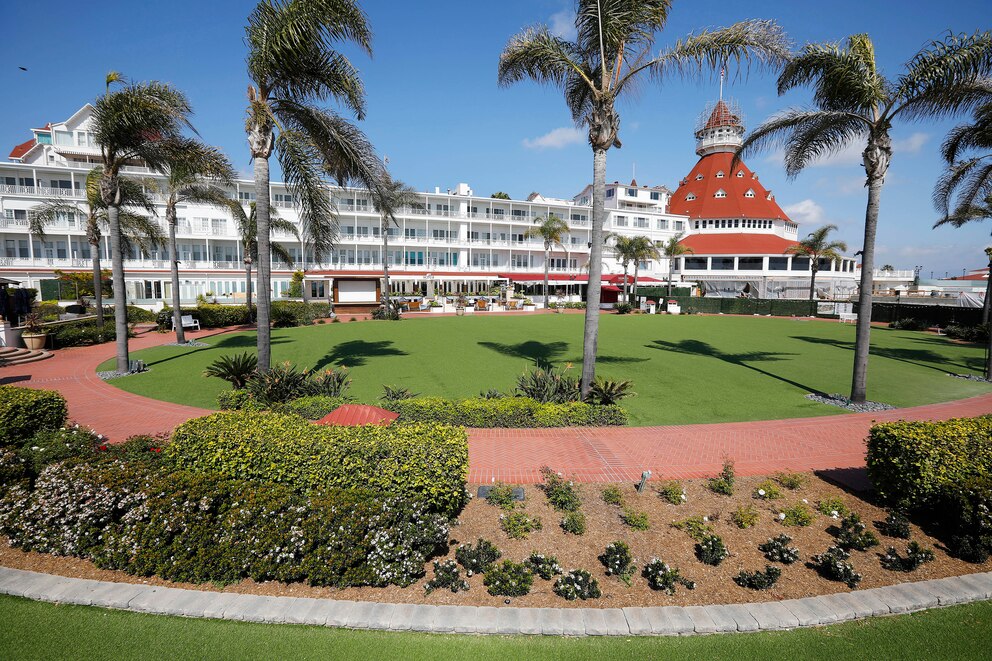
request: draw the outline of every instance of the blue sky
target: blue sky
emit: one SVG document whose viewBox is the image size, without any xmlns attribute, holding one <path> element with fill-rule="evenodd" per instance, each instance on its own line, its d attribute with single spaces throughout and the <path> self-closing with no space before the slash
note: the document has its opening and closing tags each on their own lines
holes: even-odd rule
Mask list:
<svg viewBox="0 0 992 661">
<path fill-rule="evenodd" d="M 504 90 L 495 85 L 498 56 L 511 34 L 539 21 L 567 31 L 572 3 L 565 0 L 505 0 L 490 2 L 364 0 L 374 34 L 374 57 L 344 48 L 361 70 L 368 97 L 368 117 L 360 124 L 390 163 L 392 173 L 422 191 L 467 181 L 479 195 L 503 190 L 520 199 L 535 190 L 550 196 L 570 197 L 591 180 L 592 152 L 573 128 L 559 93 L 526 82 Z M 100 93 L 105 72 L 116 69 L 137 80 L 159 79 L 187 91 L 196 111 L 194 123 L 205 140 L 223 148 L 240 170 L 249 171 L 243 128 L 247 79 L 244 66 L 243 24 L 254 3 L 231 0 L 150 2 L 96 1 L 85 5 L 52 0 L 41 11 L 29 3 L 3 3 L 0 20 L 7 28 L 0 46 L 0 87 L 5 93 L 0 109 L 0 148 L 6 150 L 29 137 L 28 127 L 63 119 Z M 762 1 L 737 3 L 676 1 L 669 24 L 657 43 L 661 46 L 696 29 L 726 25 L 747 18 L 776 19 L 796 43 L 838 40 L 857 31 L 871 33 L 884 71 L 892 77 L 923 44 L 947 31 L 964 32 L 991 28 L 987 1 L 959 0 L 952 3 L 837 0 L 829 3 Z M 896 151 L 882 199 L 877 260 L 903 269 L 922 264 L 924 278 L 982 266 L 992 222 L 963 229 L 931 229 L 935 216 L 929 201 L 932 185 L 941 170 L 938 148 L 952 122 L 900 125 L 895 128 Z M 647 80 L 620 108 L 622 149 L 608 152 L 608 180 L 629 180 L 635 169 L 638 183 L 676 185 L 696 161 L 692 128 L 702 108 L 717 97 L 718 82 L 671 80 L 661 86 Z M 748 160 L 782 205 L 804 228 L 834 222 L 853 251 L 860 247 L 866 196 L 857 149 L 809 169 L 791 182 L 773 153 Z M 724 94 L 738 100 L 750 127 L 776 111 L 808 100 L 802 91 L 778 98 L 772 74 L 752 72 L 748 77 L 730 81 Z"/>
</svg>

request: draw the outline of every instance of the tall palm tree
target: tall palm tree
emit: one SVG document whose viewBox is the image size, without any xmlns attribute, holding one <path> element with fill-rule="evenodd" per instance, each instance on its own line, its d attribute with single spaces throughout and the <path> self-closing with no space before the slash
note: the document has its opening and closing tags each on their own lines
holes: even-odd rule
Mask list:
<svg viewBox="0 0 992 661">
<path fill-rule="evenodd" d="M 181 311 L 178 246 L 176 237 L 178 221 L 177 205 L 189 203 L 205 203 L 225 207 L 229 199 L 225 190 L 219 184 L 231 185 L 236 174 L 227 157 L 219 150 L 192 138 L 183 138 L 175 142 L 171 148 L 162 188 L 167 196 L 165 213 L 169 234 L 170 266 L 172 289 L 173 323 L 176 334 L 176 343 L 185 344 L 185 334 L 181 319 Z"/>
<path fill-rule="evenodd" d="M 104 325 L 102 250 L 102 236 L 108 225 L 107 208 L 100 193 L 99 183 L 102 176 L 102 167 L 97 167 L 87 173 L 85 185 L 86 210 L 61 199 L 48 200 L 34 208 L 29 220 L 29 232 L 44 241 L 46 229 L 69 213 L 87 218 L 85 226 L 87 241 L 90 245 L 97 327 L 102 330 Z M 155 214 L 155 207 L 142 184 L 130 179 L 121 179 L 122 203 L 119 218 L 122 233 L 121 246 L 124 252 L 129 253 L 136 248 L 146 253 L 152 251 L 164 242 L 164 237 L 158 224 L 147 215 L 137 212 L 138 208 L 148 214 Z"/>
<path fill-rule="evenodd" d="M 673 0 L 577 0 L 575 42 L 556 36 L 544 25 L 528 28 L 512 37 L 499 58 L 498 82 L 505 87 L 526 78 L 560 89 L 576 124 L 587 127 L 589 143 L 593 151 L 593 217 L 589 277 L 583 348 L 581 395 L 585 398 L 594 379 L 597 348 L 605 202 L 606 154 L 611 147 L 620 147 L 619 132 L 620 119 L 615 107 L 616 100 L 630 95 L 625 93 L 648 75 L 659 83 L 672 75 L 691 76 L 731 63 L 748 65 L 753 61 L 767 64 L 783 62 L 788 53 L 786 40 L 779 26 L 767 21 L 746 21 L 727 28 L 690 34 L 659 52 L 655 52 L 655 37 L 666 25 Z"/>
<path fill-rule="evenodd" d="M 646 236 L 638 236 L 634 238 L 634 262 L 635 266 L 631 297 L 630 303 L 636 302 L 639 267 L 641 262 L 653 259 L 660 259 L 660 254 L 658 246 Z"/>
<path fill-rule="evenodd" d="M 904 72 L 892 81 L 885 78 L 878 68 L 873 43 L 867 34 L 850 35 L 842 44 L 808 44 L 789 62 L 778 79 L 779 95 L 797 87 L 813 87 L 814 108 L 790 109 L 776 115 L 754 130 L 739 148 L 736 159 L 773 145 L 784 144 L 786 173 L 791 179 L 820 156 L 832 154 L 851 144 L 865 144 L 862 154 L 868 191 L 865 223 L 851 399 L 858 403 L 866 400 L 875 243 L 881 190 L 892 159 L 891 127 L 898 120 L 915 121 L 940 118 L 971 110 L 987 98 L 992 84 L 986 78 L 992 71 L 992 32 L 969 35 L 949 35 L 924 47 L 906 63 Z"/>
<path fill-rule="evenodd" d="M 376 186 L 383 168 L 364 134 L 343 117 L 318 105 L 332 98 L 362 120 L 365 110 L 364 89 L 357 70 L 347 58 L 332 47 L 339 42 L 350 42 L 371 54 L 371 35 L 365 15 L 353 0 L 261 0 L 249 16 L 245 39 L 248 45 L 247 70 L 253 84 L 249 85 L 246 130 L 254 168 L 258 232 L 257 325 L 258 370 L 266 371 L 270 364 L 270 289 L 271 279 L 269 159 L 275 150 L 284 176 L 299 205 L 301 230 L 318 259 L 330 249 L 337 232 L 336 216 L 324 181 L 327 174 L 342 184 L 355 178 L 371 190 Z"/>
<path fill-rule="evenodd" d="M 393 312 L 390 297 L 391 292 L 390 287 L 388 256 L 388 236 L 391 226 L 400 227 L 396 216 L 405 208 L 424 208 L 418 193 L 412 187 L 397 179 L 392 178 L 387 172 L 383 171 L 380 183 L 370 191 L 373 203 L 381 218 L 382 256 L 383 272 L 384 276 L 383 280 L 382 303 L 386 312 L 391 316 Z"/>
<path fill-rule="evenodd" d="M 614 258 L 619 261 L 623 269 L 623 300 L 629 302 L 628 289 L 628 274 L 630 262 L 636 259 L 638 247 L 635 237 L 631 237 L 614 233 L 609 233 L 606 238 L 613 241 L 611 248 L 614 254 Z M 592 283 L 592 279 L 590 275 L 590 286 Z"/>
<path fill-rule="evenodd" d="M 246 303 L 249 322 L 252 318 L 252 265 L 258 261 L 258 237 L 257 206 L 255 202 L 251 202 L 247 214 L 243 205 L 238 201 L 229 199 L 226 203 L 234 221 L 237 234 L 242 247 L 243 262 L 245 266 L 246 288 Z M 300 240 L 299 232 L 295 224 L 288 220 L 281 218 L 275 208 L 271 208 L 270 213 L 269 232 L 279 231 L 287 233 Z M 272 255 L 289 264 L 293 262 L 293 256 L 286 247 L 276 242 L 270 242 L 270 251 Z"/>
<path fill-rule="evenodd" d="M 544 218 L 535 218 L 535 227 L 529 228 L 524 234 L 524 238 L 540 238 L 543 242 L 545 254 L 544 265 L 544 304 L 545 310 L 549 310 L 549 272 L 551 252 L 555 245 L 560 247 L 567 253 L 567 249 L 563 242 L 569 228 L 566 222 L 554 213 L 549 213 Z"/>
<path fill-rule="evenodd" d="M 661 253 L 668 261 L 668 287 L 667 296 L 670 298 L 672 294 L 672 282 L 674 266 L 675 261 L 679 256 L 687 254 L 694 254 L 694 250 L 690 247 L 681 243 L 684 236 L 684 232 L 680 232 L 669 239 L 660 246 Z"/>
<path fill-rule="evenodd" d="M 120 90 L 110 91 L 110 82 L 123 82 L 115 73 L 108 77 L 108 90 L 95 102 L 92 118 L 96 142 L 100 145 L 103 168 L 99 184 L 102 202 L 107 208 L 110 250 L 112 262 L 117 354 L 116 371 L 122 373 L 129 372 L 126 296 L 121 238 L 120 210 L 124 201 L 122 185 L 124 167 L 132 162 L 139 161 L 149 168 L 160 171 L 167 166 L 170 153 L 169 144 L 181 137 L 183 129 L 191 127 L 188 118 L 192 111 L 185 95 L 167 84 L 157 82 L 139 83 L 124 83 Z"/>
<path fill-rule="evenodd" d="M 838 230 L 836 225 L 828 224 L 812 232 L 804 239 L 798 243 L 785 249 L 785 253 L 795 255 L 809 257 L 811 264 L 811 273 L 809 295 L 809 300 L 813 302 L 815 294 L 815 281 L 819 268 L 819 263 L 822 258 L 834 262 L 841 258 L 841 253 L 847 251 L 847 244 L 842 241 L 829 241 L 829 234 Z"/>
</svg>

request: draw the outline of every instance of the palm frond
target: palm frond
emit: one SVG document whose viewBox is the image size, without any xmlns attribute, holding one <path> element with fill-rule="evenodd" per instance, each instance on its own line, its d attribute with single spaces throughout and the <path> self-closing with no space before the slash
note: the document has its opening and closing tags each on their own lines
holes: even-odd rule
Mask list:
<svg viewBox="0 0 992 661">
<path fill-rule="evenodd" d="M 912 97 L 907 98 L 892 112 L 892 116 L 898 115 L 909 121 L 916 121 L 945 118 L 975 109 L 987 103 L 992 96 L 992 78 L 975 78 L 956 81 L 951 81 L 944 85 L 928 87 L 916 90 Z"/>
<path fill-rule="evenodd" d="M 575 20 L 578 43 L 584 52 L 599 52 L 601 43 L 608 62 L 614 62 L 618 55 L 628 49 L 637 51 L 652 44 L 656 33 L 665 27 L 672 4 L 671 0 L 579 0 Z"/>
<path fill-rule="evenodd" d="M 582 53 L 576 45 L 551 33 L 547 26 L 540 25 L 527 28 L 511 38 L 500 55 L 497 79 L 499 85 L 504 87 L 528 78 L 541 84 L 563 89 L 570 84 L 575 85 L 579 83 L 572 78 L 577 78 L 591 89 L 595 89 L 596 85 L 594 75 L 587 65 Z"/>
<path fill-rule="evenodd" d="M 951 214 L 949 209 L 968 209 L 978 205 L 980 201 L 992 195 L 992 153 L 952 164 L 941 176 L 936 183 L 933 198 L 935 206 L 945 219 L 937 222 L 942 225 L 950 215 L 957 215 L 957 211 Z"/>
<path fill-rule="evenodd" d="M 393 178 L 383 169 L 383 178 L 370 191 L 373 204 L 383 218 L 383 228 L 384 232 L 389 223 L 399 226 L 397 216 L 405 207 L 415 209 L 424 207 L 419 194 L 411 187 L 399 180 Z"/>
<path fill-rule="evenodd" d="M 118 216 L 121 230 L 121 246 L 124 251 L 130 251 L 132 246 L 136 246 L 146 253 L 154 251 L 156 246 L 165 244 L 166 238 L 160 225 L 149 217 L 126 210 L 121 210 Z"/>
<path fill-rule="evenodd" d="M 333 214 L 322 167 L 322 156 L 320 151 L 307 135 L 296 131 L 284 130 L 279 133 L 276 142 L 277 153 L 287 184 L 298 202 L 301 230 L 319 258 L 331 249 L 337 237 L 338 229 L 336 216 Z"/>
<path fill-rule="evenodd" d="M 992 219 L 992 198 L 986 199 L 985 205 L 976 205 L 968 207 L 957 208 L 954 213 L 947 216 L 935 223 L 934 227 L 938 227 L 947 224 L 959 228 L 970 222 L 980 220 Z"/>
<path fill-rule="evenodd" d="M 874 55 L 874 47 L 867 35 L 859 34 L 847 38 L 846 48 L 838 44 L 808 44 L 786 64 L 778 80 L 778 93 L 781 95 L 797 87 L 813 86 L 815 106 L 824 110 L 864 113 L 885 102 L 888 96 L 886 82 L 877 70 Z"/>
<path fill-rule="evenodd" d="M 77 205 L 60 200 L 47 200 L 32 208 L 28 214 L 28 231 L 42 241 L 46 239 L 46 228 L 68 214 L 77 214 L 84 218 L 85 214 Z"/>
<path fill-rule="evenodd" d="M 270 252 L 275 257 L 289 265 L 293 264 L 294 260 L 292 255 L 286 247 L 281 244 L 274 242 L 270 243 Z M 256 242 L 255 247 L 254 257 L 257 258 L 257 244 Z"/>
<path fill-rule="evenodd" d="M 932 41 L 912 58 L 906 65 L 906 73 L 900 76 L 896 84 L 896 97 L 902 99 L 911 99 L 919 97 L 932 97 L 936 91 L 956 86 L 965 81 L 974 81 L 992 75 L 992 31 L 977 31 L 971 35 L 947 33 L 943 39 Z"/>
<path fill-rule="evenodd" d="M 992 153 L 992 101 L 977 109 L 974 114 L 974 121 L 954 128 L 950 131 L 941 148 L 941 154 L 947 163 L 951 164 L 959 159 L 959 154 L 966 151 L 980 149 Z"/>
</svg>

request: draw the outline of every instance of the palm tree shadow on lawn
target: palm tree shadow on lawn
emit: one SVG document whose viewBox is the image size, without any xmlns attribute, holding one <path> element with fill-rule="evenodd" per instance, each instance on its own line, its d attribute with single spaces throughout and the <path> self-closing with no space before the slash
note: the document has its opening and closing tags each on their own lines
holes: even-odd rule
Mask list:
<svg viewBox="0 0 992 661">
<path fill-rule="evenodd" d="M 947 374 L 951 367 L 979 371 L 983 370 L 983 362 L 980 357 L 976 358 L 967 357 L 959 361 L 948 360 L 945 356 L 929 349 L 914 349 L 871 346 L 870 355 L 893 360 L 937 371 L 943 374 Z M 827 345 L 854 352 L 854 345 L 853 341 L 806 336 L 790 336 L 790 338 L 814 344 Z"/>
<path fill-rule="evenodd" d="M 535 366 L 544 369 L 551 369 L 555 363 L 566 362 L 577 365 L 581 364 L 581 357 L 571 360 L 566 360 L 563 355 L 570 348 L 568 342 L 558 341 L 545 343 L 534 340 L 530 340 L 515 344 L 508 344 L 488 341 L 478 342 L 479 345 L 504 355 L 524 359 L 533 362 Z M 596 363 L 622 363 L 645 362 L 647 358 L 607 355 L 598 355 Z"/>
<path fill-rule="evenodd" d="M 256 347 L 254 336 L 248 335 L 236 335 L 238 336 L 224 337 L 212 345 L 205 347 L 198 347 L 187 351 L 177 352 L 172 355 L 153 361 L 146 361 L 147 366 L 160 365 L 170 361 L 186 357 L 197 353 L 219 349 L 247 349 L 253 354 Z M 271 341 L 271 344 L 282 344 L 292 341 L 285 338 L 279 338 Z"/>
<path fill-rule="evenodd" d="M 408 353 L 392 346 L 394 342 L 386 340 L 371 342 L 360 340 L 351 340 L 336 345 L 316 363 L 313 369 L 315 371 L 322 369 L 327 366 L 355 367 L 365 365 L 369 357 L 400 356 L 408 356 Z"/>
<path fill-rule="evenodd" d="M 648 348 L 690 355 L 711 357 L 732 365 L 746 368 L 768 377 L 781 381 L 807 393 L 824 394 L 819 390 L 749 364 L 751 362 L 771 362 L 783 360 L 798 353 L 765 352 L 727 353 L 705 342 L 691 339 L 677 342 L 671 342 L 663 340 L 655 340 L 650 344 L 644 346 Z"/>
</svg>

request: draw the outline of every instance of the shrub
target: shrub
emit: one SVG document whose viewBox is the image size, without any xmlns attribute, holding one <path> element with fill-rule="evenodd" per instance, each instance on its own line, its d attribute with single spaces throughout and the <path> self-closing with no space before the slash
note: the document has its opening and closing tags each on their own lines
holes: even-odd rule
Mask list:
<svg viewBox="0 0 992 661">
<path fill-rule="evenodd" d="M 272 410 L 281 413 L 297 415 L 311 421 L 318 420 L 324 417 L 344 404 L 346 400 L 344 398 L 325 395 L 311 395 L 294 399 L 284 404 L 272 406 Z"/>
<path fill-rule="evenodd" d="M 909 520 L 906 516 L 896 511 L 890 511 L 887 516 L 884 522 L 879 526 L 882 533 L 888 536 L 903 539 L 908 539 L 911 533 Z"/>
<path fill-rule="evenodd" d="M 492 486 L 486 496 L 486 500 L 490 504 L 505 510 L 514 510 L 516 502 L 513 497 L 513 486 L 500 482 L 496 482 Z"/>
<path fill-rule="evenodd" d="M 708 488 L 715 493 L 728 496 L 733 495 L 735 478 L 733 462 L 729 459 L 724 461 L 723 467 L 718 477 L 709 479 L 707 483 Z"/>
<path fill-rule="evenodd" d="M 328 369 L 322 370 L 309 374 L 307 393 L 311 395 L 318 395 L 330 397 L 343 397 L 351 382 L 347 367 L 342 367 L 335 369 Z"/>
<path fill-rule="evenodd" d="M 850 554 L 839 546 L 832 546 L 823 553 L 812 557 L 810 565 L 824 578 L 845 583 L 850 588 L 855 588 L 862 578 L 848 561 Z"/>
<path fill-rule="evenodd" d="M 505 559 L 501 564 L 493 566 L 486 572 L 484 582 L 490 595 L 497 596 L 517 597 L 526 595 L 530 592 L 533 582 L 533 576 L 526 564 L 518 563 Z"/>
<path fill-rule="evenodd" d="M 581 500 L 578 488 L 572 481 L 566 481 L 561 474 L 554 471 L 549 466 L 545 466 L 540 469 L 544 482 L 538 486 L 545 494 L 549 504 L 554 510 L 565 512 L 577 512 L 581 506 Z"/>
<path fill-rule="evenodd" d="M 792 538 L 784 534 L 780 534 L 772 538 L 770 538 L 764 543 L 759 545 L 758 548 L 764 555 L 766 559 L 788 565 L 798 561 L 799 557 L 799 549 L 789 546 L 792 540 Z"/>
<path fill-rule="evenodd" d="M 606 574 L 618 577 L 622 581 L 629 586 L 631 582 L 631 578 L 636 571 L 629 545 L 622 541 L 618 540 L 608 545 L 603 552 L 598 558 L 605 568 Z"/>
<path fill-rule="evenodd" d="M 850 511 L 842 500 L 837 497 L 829 497 L 818 501 L 817 508 L 820 513 L 826 516 L 830 516 L 834 518 L 840 518 L 847 517 L 850 513 Z"/>
<path fill-rule="evenodd" d="M 175 430 L 167 452 L 181 468 L 202 472 L 213 472 L 233 478 L 261 480 L 284 483 L 303 490 L 329 488 L 364 488 L 422 499 L 433 511 L 453 516 L 464 504 L 468 463 L 467 440 L 464 430 L 447 426 L 421 424 L 409 425 L 344 427 L 315 425 L 296 416 L 248 411 L 217 413 L 185 422 Z"/>
<path fill-rule="evenodd" d="M 0 447 L 0 495 L 3 495 L 3 487 L 27 478 L 25 462 L 19 453 L 12 447 Z"/>
<path fill-rule="evenodd" d="M 779 520 L 783 525 L 793 527 L 807 527 L 813 523 L 813 513 L 807 505 L 800 503 L 791 507 L 781 510 L 778 515 Z"/>
<path fill-rule="evenodd" d="M 594 404 L 603 405 L 613 405 L 626 398 L 637 395 L 631 389 L 633 385 L 631 381 L 627 380 L 622 380 L 602 379 L 597 377 L 591 384 L 587 401 Z"/>
<path fill-rule="evenodd" d="M 695 546 L 695 552 L 697 559 L 705 564 L 713 566 L 718 566 L 729 554 L 723 541 L 719 536 L 711 534 L 705 536 L 700 539 Z"/>
<path fill-rule="evenodd" d="M 274 365 L 264 372 L 257 372 L 246 381 L 246 389 L 257 402 L 267 405 L 276 404 L 310 394 L 308 386 L 308 372 L 299 370 L 288 361 Z"/>
<path fill-rule="evenodd" d="M 650 523 L 646 512 L 638 511 L 628 507 L 624 507 L 621 515 L 621 519 L 625 525 L 635 530 L 644 531 L 650 529 Z"/>
<path fill-rule="evenodd" d="M 585 534 L 586 530 L 586 522 L 585 515 L 581 512 L 567 512 L 560 523 L 560 527 L 568 534 L 581 535 Z"/>
<path fill-rule="evenodd" d="M 753 505 L 748 504 L 739 506 L 731 515 L 732 522 L 739 528 L 744 529 L 752 527 L 758 523 L 760 518 L 759 513 Z"/>
<path fill-rule="evenodd" d="M 11 386 L 0 386 L 0 445 L 17 444 L 29 438 L 39 431 L 54 430 L 64 426 L 67 418 L 67 408 L 65 399 L 58 393 L 53 391 L 28 389 Z"/>
<path fill-rule="evenodd" d="M 889 327 L 893 329 L 912 331 L 921 331 L 926 329 L 926 324 L 921 320 L 911 317 L 909 317 L 890 322 Z"/>
<path fill-rule="evenodd" d="M 658 495 L 664 500 L 673 505 L 679 505 L 684 503 L 687 499 L 685 488 L 681 482 L 671 481 L 663 484 L 657 488 Z"/>
<path fill-rule="evenodd" d="M 773 478 L 779 485 L 790 490 L 798 490 L 805 486 L 807 482 L 807 477 L 801 473 L 787 473 L 781 472 L 774 475 Z"/>
<path fill-rule="evenodd" d="M 247 352 L 225 355 L 211 363 L 203 372 L 203 377 L 217 377 L 229 382 L 234 390 L 244 389 L 249 378 L 257 372 L 257 356 Z"/>
<path fill-rule="evenodd" d="M 939 513 L 940 530 L 949 548 L 954 555 L 971 562 L 985 562 L 992 553 L 992 479 L 984 478 L 967 479 L 955 486 L 947 488 L 935 507 L 935 512 Z"/>
<path fill-rule="evenodd" d="M 881 566 L 888 570 L 894 571 L 909 572 L 913 571 L 923 564 L 931 562 L 935 559 L 934 553 L 931 549 L 922 547 L 918 542 L 913 541 L 908 544 L 907 551 L 907 556 L 904 558 L 900 556 L 896 548 L 890 546 L 880 560 Z"/>
<path fill-rule="evenodd" d="M 972 478 L 992 478 L 992 417 L 986 416 L 972 419 L 963 418 L 937 422 L 898 422 L 873 425 L 869 432 L 866 463 L 869 477 L 880 497 L 893 507 L 912 509 L 933 505 L 945 490 Z"/>
<path fill-rule="evenodd" d="M 499 399 L 507 396 L 496 389 L 489 389 L 484 391 L 480 391 L 478 398 L 481 399 Z"/>
<path fill-rule="evenodd" d="M 557 579 L 553 587 L 554 593 L 569 601 L 593 599 L 601 597 L 601 591 L 597 582 L 586 570 L 575 569 Z"/>
<path fill-rule="evenodd" d="M 613 505 L 622 505 L 624 501 L 623 495 L 620 489 L 614 484 L 603 489 L 602 494 L 602 498 L 605 503 Z"/>
<path fill-rule="evenodd" d="M 879 544 L 878 539 L 874 533 L 866 529 L 865 525 L 856 513 L 851 513 L 841 521 L 839 530 L 837 534 L 837 545 L 846 550 L 855 549 L 855 550 L 864 551 Z"/>
<path fill-rule="evenodd" d="M 948 338 L 960 340 L 973 343 L 988 343 L 988 328 L 983 325 L 968 326 L 952 324 L 947 326 L 945 332 Z"/>
<path fill-rule="evenodd" d="M 102 330 L 97 325 L 95 321 L 82 321 L 75 323 L 67 323 L 48 327 L 48 334 L 54 348 L 64 348 L 93 345 L 116 340 L 116 331 L 111 317 Z"/>
<path fill-rule="evenodd" d="M 271 306 L 271 320 L 274 327 L 279 328 L 311 325 L 316 319 L 329 317 L 330 311 L 329 304 L 324 302 L 278 301 L 272 301 Z"/>
<path fill-rule="evenodd" d="M 667 595 L 674 595 L 679 584 L 689 590 L 694 590 L 696 586 L 694 582 L 682 576 L 679 569 L 668 565 L 658 558 L 653 558 L 643 568 L 642 575 L 647 581 L 649 587 L 654 590 L 664 591 Z"/>
<path fill-rule="evenodd" d="M 618 315 L 623 315 L 630 314 L 633 310 L 633 306 L 629 303 L 622 302 L 614 304 L 614 309 Z"/>
<path fill-rule="evenodd" d="M 542 403 L 555 403 L 559 404 L 579 401 L 579 379 L 566 374 L 565 369 L 544 368 L 538 367 L 523 373 L 517 380 L 516 390 L 524 397 L 530 398 Z"/>
<path fill-rule="evenodd" d="M 456 550 L 456 561 L 465 568 L 468 576 L 478 573 L 486 573 L 501 556 L 501 552 L 488 540 L 480 538 L 474 547 L 470 544 L 461 544 Z"/>
<path fill-rule="evenodd" d="M 184 315 L 190 315 L 199 322 L 202 328 L 216 328 L 249 324 L 251 320 L 248 309 L 245 305 L 225 305 L 202 303 L 194 307 L 183 307 L 180 312 Z M 166 305 L 157 315 L 155 320 L 160 331 L 172 331 L 172 309 Z"/>
<path fill-rule="evenodd" d="M 401 319 L 401 315 L 399 310 L 391 304 L 388 308 L 384 305 L 381 305 L 372 312 L 372 319 L 374 320 L 397 321 Z"/>
<path fill-rule="evenodd" d="M 171 469 L 175 467 L 162 449 L 169 443 L 167 435 L 163 434 L 155 436 L 144 435 L 131 436 L 122 443 L 114 444 L 101 443 L 97 448 L 98 457 L 120 458 L 130 465 L 141 465 L 149 469 L 164 467 Z"/>
<path fill-rule="evenodd" d="M 500 528 L 512 539 L 524 539 L 532 532 L 543 529 L 540 517 L 532 517 L 523 512 L 517 511 L 500 515 Z"/>
<path fill-rule="evenodd" d="M 218 394 L 217 398 L 217 402 L 220 409 L 225 410 L 259 409 L 264 406 L 255 401 L 251 394 L 246 390 L 226 390 Z"/>
<path fill-rule="evenodd" d="M 762 590 L 769 589 L 774 586 L 781 575 L 781 569 L 775 566 L 770 565 L 766 565 L 764 571 L 758 571 L 750 572 L 742 570 L 734 579 L 735 583 L 744 588 L 758 590 Z"/>
<path fill-rule="evenodd" d="M 87 428 L 76 425 L 55 430 L 42 430 L 24 443 L 18 453 L 23 462 L 27 476 L 33 479 L 38 476 L 42 469 L 49 464 L 73 457 L 92 457 L 103 442 L 104 438 Z"/>
<path fill-rule="evenodd" d="M 617 405 L 599 406 L 581 402 L 557 403 L 542 403 L 526 397 L 510 397 L 494 392 L 474 399 L 450 400 L 437 397 L 419 397 L 383 402 L 384 407 L 399 414 L 401 422 L 438 422 L 469 427 L 502 428 L 538 428 L 572 426 L 620 426 L 628 424 L 626 412 Z"/>
<path fill-rule="evenodd" d="M 782 494 L 773 480 L 765 480 L 756 486 L 753 495 L 754 498 L 764 500 L 772 500 L 782 498 Z"/>
<path fill-rule="evenodd" d="M 532 574 L 540 577 L 545 580 L 551 580 L 554 576 L 561 575 L 563 571 L 555 556 L 545 556 L 536 552 L 531 553 L 525 562 Z"/>
<path fill-rule="evenodd" d="M 412 393 L 408 388 L 396 386 L 384 385 L 383 388 L 383 394 L 380 399 L 387 402 L 393 402 L 401 400 L 411 399 L 417 397 L 419 393 Z"/>
<path fill-rule="evenodd" d="M 433 566 L 435 577 L 425 584 L 425 592 L 429 594 L 434 591 L 440 589 L 446 589 L 454 593 L 461 591 L 466 591 L 470 588 L 468 584 L 460 575 L 460 571 L 455 561 L 447 560 L 442 562 L 434 561 Z"/>
<path fill-rule="evenodd" d="M 671 526 L 686 533 L 691 538 L 698 541 L 702 539 L 713 531 L 712 527 L 708 522 L 708 517 L 696 515 L 679 521 L 672 521 Z"/>
</svg>

